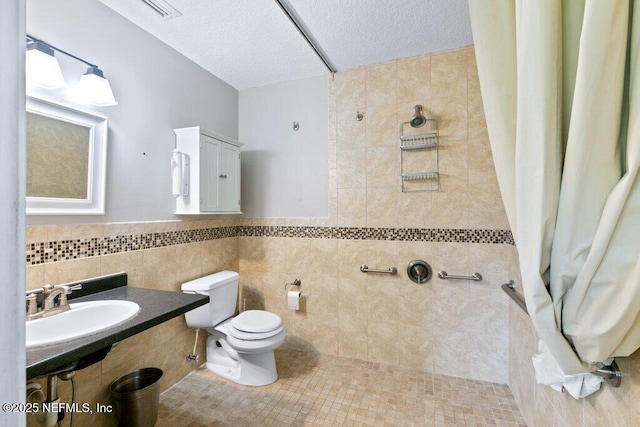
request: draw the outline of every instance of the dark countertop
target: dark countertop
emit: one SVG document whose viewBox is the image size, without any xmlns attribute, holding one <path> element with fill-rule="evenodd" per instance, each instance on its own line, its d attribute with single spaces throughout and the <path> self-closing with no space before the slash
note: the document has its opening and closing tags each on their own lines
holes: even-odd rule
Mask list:
<svg viewBox="0 0 640 427">
<path fill-rule="evenodd" d="M 104 355 L 111 345 L 187 312 L 208 302 L 208 296 L 125 286 L 122 286 L 73 299 L 72 303 L 101 300 L 126 300 L 134 302 L 140 306 L 140 310 L 136 316 L 121 324 L 94 334 L 57 344 L 27 348 L 26 353 L 26 377 L 30 379 L 67 368 L 73 368 L 76 361 L 103 351 Z"/>
</svg>

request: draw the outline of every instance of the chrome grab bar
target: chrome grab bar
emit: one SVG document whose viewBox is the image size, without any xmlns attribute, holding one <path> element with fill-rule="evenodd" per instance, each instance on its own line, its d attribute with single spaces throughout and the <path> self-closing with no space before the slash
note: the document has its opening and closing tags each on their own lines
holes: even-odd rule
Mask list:
<svg viewBox="0 0 640 427">
<path fill-rule="evenodd" d="M 611 386 L 615 388 L 619 387 L 621 384 L 622 374 L 615 360 L 615 358 L 610 365 L 606 365 L 602 364 L 600 368 L 590 373 L 600 377 Z"/>
<path fill-rule="evenodd" d="M 615 358 L 610 365 L 599 364 L 600 368 L 591 372 L 593 374 L 602 378 L 608 384 L 612 387 L 617 388 L 621 385 L 622 374 L 615 360 Z M 528 315 L 528 312 L 524 298 L 516 290 L 514 281 L 512 280 L 508 283 L 502 284 L 501 287 L 506 294 Z"/>
<path fill-rule="evenodd" d="M 480 273 L 474 273 L 470 276 L 450 275 L 445 271 L 439 271 L 437 276 L 441 279 L 446 280 L 462 280 L 481 281 L 482 277 Z"/>
<path fill-rule="evenodd" d="M 392 275 L 397 273 L 397 269 L 395 267 L 391 267 L 387 269 L 371 269 L 366 265 L 361 265 L 360 267 L 360 271 L 364 273 L 381 273 L 392 274 Z"/>
<path fill-rule="evenodd" d="M 524 298 L 519 294 L 515 288 L 515 285 L 512 279 L 509 283 L 502 284 L 501 287 L 506 294 L 526 313 L 528 314 L 528 312 Z"/>
</svg>

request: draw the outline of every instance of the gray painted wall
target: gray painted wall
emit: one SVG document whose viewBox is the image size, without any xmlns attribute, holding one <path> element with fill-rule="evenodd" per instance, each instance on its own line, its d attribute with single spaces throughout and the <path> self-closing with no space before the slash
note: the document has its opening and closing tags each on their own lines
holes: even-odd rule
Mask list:
<svg viewBox="0 0 640 427">
<path fill-rule="evenodd" d="M 145 221 L 176 219 L 170 181 L 170 157 L 175 141 L 172 129 L 197 125 L 237 139 L 238 121 L 238 94 L 236 90 L 100 3 L 96 0 L 27 0 L 27 33 L 99 66 L 109 80 L 119 105 L 114 107 L 92 108 L 87 110 L 109 117 L 109 129 L 106 204 L 106 216 L 28 216 L 28 225 L 43 224 Z M 85 65 L 57 53 L 67 84 L 74 85 L 86 69 Z M 38 93 L 41 97 L 68 103 L 74 102 L 71 91 L 67 88 Z"/>
<path fill-rule="evenodd" d="M 326 75 L 243 90 L 239 95 L 239 139 L 245 144 L 242 148 L 242 212 L 249 217 L 328 217 L 328 83 Z M 292 127 L 294 121 L 299 123 L 301 129 L 294 131 Z"/>
<path fill-rule="evenodd" d="M 0 171 L 0 192 L 3 196 L 3 201 L 0 205 L 0 286 L 2 293 L 0 305 L 0 403 L 16 403 L 25 401 L 25 354 L 24 350 L 25 330 L 24 316 L 25 312 L 25 258 L 24 203 L 25 187 L 24 162 L 25 157 L 24 118 L 24 65 L 24 51 L 19 40 L 24 39 L 24 0 L 0 1 L 0 50 L 4 59 L 0 62 L 0 155 L 4 163 Z M 25 413 L 0 411 L 0 426 L 16 426 L 25 424 Z"/>
</svg>

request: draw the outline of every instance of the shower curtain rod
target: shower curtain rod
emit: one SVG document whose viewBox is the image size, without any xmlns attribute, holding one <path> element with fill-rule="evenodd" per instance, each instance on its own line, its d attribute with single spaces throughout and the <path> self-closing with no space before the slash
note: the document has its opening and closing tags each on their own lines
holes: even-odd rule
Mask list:
<svg viewBox="0 0 640 427">
<path fill-rule="evenodd" d="M 301 20 L 295 16 L 293 12 L 289 11 L 281 0 L 274 0 L 278 5 L 298 31 L 304 38 L 307 42 L 324 64 L 329 71 L 333 74 L 337 73 L 337 69 L 332 65 L 330 61 L 322 51 L 310 34 L 308 34 L 303 25 Z"/>
</svg>

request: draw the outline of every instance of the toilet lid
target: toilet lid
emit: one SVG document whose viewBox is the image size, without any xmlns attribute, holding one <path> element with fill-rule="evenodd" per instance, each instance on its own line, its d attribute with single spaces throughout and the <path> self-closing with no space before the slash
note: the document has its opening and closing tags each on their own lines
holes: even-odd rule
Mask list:
<svg viewBox="0 0 640 427">
<path fill-rule="evenodd" d="M 239 315 L 232 319 L 231 324 L 232 327 L 240 331 L 251 333 L 262 333 L 274 331 L 282 325 L 282 319 L 277 315 L 268 311 L 258 310 L 250 310 L 240 313 Z"/>
</svg>

